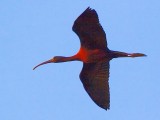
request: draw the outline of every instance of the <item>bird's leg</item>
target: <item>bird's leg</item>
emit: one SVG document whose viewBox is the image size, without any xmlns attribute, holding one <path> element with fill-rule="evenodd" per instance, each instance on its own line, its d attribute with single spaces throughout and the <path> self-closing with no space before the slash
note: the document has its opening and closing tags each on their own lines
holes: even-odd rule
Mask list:
<svg viewBox="0 0 160 120">
<path fill-rule="evenodd" d="M 139 57 L 148 56 L 142 53 L 132 53 L 127 55 L 129 56 L 127 57 Z"/>
<path fill-rule="evenodd" d="M 110 51 L 110 53 L 109 53 L 112 58 L 125 57 L 138 57 L 147 56 L 145 54 L 141 53 L 128 53 L 116 51 Z"/>
</svg>

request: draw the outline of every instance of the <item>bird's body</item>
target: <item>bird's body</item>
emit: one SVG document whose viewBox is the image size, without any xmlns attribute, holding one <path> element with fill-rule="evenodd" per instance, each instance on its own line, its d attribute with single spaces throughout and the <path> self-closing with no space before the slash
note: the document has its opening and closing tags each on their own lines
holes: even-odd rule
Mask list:
<svg viewBox="0 0 160 120">
<path fill-rule="evenodd" d="M 95 10 L 88 7 L 80 16 L 76 19 L 72 28 L 75 33 L 79 36 L 81 44 L 80 51 L 79 49 L 78 53 L 73 56 L 69 57 L 57 56 L 34 67 L 34 69 L 41 65 L 49 63 L 63 62 L 70 61 L 75 61 L 75 60 L 83 62 L 83 66 L 82 70 L 80 74 L 80 78 L 86 91 L 91 98 L 97 105 L 106 110 L 110 108 L 110 103 L 109 82 L 108 84 L 109 76 L 109 61 L 114 58 L 123 57 L 137 57 L 146 56 L 145 54 L 139 53 L 131 53 L 131 54 L 123 52 L 109 50 L 107 46 L 107 42 L 105 33 L 102 27 L 99 22 L 98 16 Z"/>
</svg>

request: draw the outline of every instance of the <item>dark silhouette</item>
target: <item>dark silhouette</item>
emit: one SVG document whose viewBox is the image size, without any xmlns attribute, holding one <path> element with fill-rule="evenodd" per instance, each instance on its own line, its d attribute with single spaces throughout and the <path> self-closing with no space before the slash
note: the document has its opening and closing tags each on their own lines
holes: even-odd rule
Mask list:
<svg viewBox="0 0 160 120">
<path fill-rule="evenodd" d="M 83 66 L 82 70 L 80 74 L 80 78 L 86 91 L 93 101 L 100 107 L 106 110 L 110 108 L 110 101 L 109 82 L 108 84 L 109 76 L 109 61 L 114 58 L 123 57 L 137 57 L 146 56 L 145 54 L 139 53 L 128 53 L 116 51 L 109 50 L 107 46 L 106 35 L 102 27 L 99 22 L 98 16 L 95 10 L 88 7 L 80 16 L 76 19 L 72 28 L 75 33 L 79 36 L 81 44 L 80 51 L 79 49 L 78 53 L 73 56 L 69 57 L 56 56 L 51 59 L 40 64 L 35 67 L 34 68 L 34 69 L 41 65 L 49 63 L 54 63 L 71 61 L 75 61 L 75 60 L 83 62 Z"/>
</svg>

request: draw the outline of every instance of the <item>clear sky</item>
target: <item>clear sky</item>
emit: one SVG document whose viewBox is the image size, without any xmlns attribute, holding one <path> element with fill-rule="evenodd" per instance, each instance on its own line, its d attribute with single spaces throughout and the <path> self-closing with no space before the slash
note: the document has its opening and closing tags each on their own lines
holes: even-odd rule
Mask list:
<svg viewBox="0 0 160 120">
<path fill-rule="evenodd" d="M 160 120 L 160 79 L 159 77 L 160 67 L 160 0 L 85 0 L 11 0 L 0 0 L 0 85 L 0 120 Z M 49 59 L 57 55 L 69 56 L 75 54 L 79 48 L 79 39 L 76 34 L 72 31 L 72 27 L 74 20 L 89 6 L 96 10 L 99 16 L 100 22 L 106 33 L 108 41 L 108 47 L 112 50 L 116 50 L 128 52 L 141 52 L 147 54 L 147 57 L 131 59 L 133 58 L 122 58 L 112 60 L 110 64 L 110 84 L 111 104 L 109 112 L 99 108 L 89 97 L 85 91 L 79 78 L 79 74 L 82 67 L 82 62 L 72 62 L 56 64 L 49 64 L 41 67 L 33 71 L 32 68 L 39 63 Z"/>
</svg>

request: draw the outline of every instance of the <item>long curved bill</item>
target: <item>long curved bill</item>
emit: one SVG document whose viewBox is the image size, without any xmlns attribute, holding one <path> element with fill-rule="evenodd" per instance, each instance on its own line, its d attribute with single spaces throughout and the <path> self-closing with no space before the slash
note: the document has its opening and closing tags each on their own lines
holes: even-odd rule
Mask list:
<svg viewBox="0 0 160 120">
<path fill-rule="evenodd" d="M 49 59 L 51 60 L 48 60 L 39 64 L 32 69 L 34 70 L 38 67 L 45 64 L 52 63 L 53 61 L 53 59 Z"/>
</svg>

